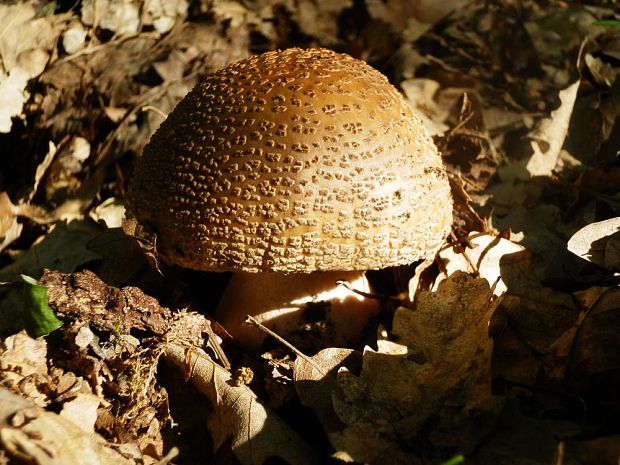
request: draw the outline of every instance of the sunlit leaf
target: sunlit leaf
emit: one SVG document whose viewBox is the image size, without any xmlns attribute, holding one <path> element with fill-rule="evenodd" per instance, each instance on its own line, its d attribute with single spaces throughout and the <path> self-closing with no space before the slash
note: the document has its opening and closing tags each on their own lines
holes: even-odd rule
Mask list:
<svg viewBox="0 0 620 465">
<path fill-rule="evenodd" d="M 27 331 L 31 337 L 38 337 L 46 335 L 57 329 L 62 325 L 62 321 L 58 319 L 51 308 L 49 307 L 47 295 L 47 287 L 39 284 L 37 280 L 22 274 L 21 276 L 24 282 L 23 295 L 25 306 Z"/>
</svg>

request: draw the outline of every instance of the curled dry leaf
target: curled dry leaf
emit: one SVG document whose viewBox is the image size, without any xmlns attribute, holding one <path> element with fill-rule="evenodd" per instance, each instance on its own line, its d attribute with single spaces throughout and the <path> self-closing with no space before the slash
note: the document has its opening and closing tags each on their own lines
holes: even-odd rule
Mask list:
<svg viewBox="0 0 620 465">
<path fill-rule="evenodd" d="M 499 236 L 491 233 L 478 233 L 472 232 L 464 244 L 454 245 L 439 252 L 438 256 L 445 270 L 445 275 L 450 277 L 455 271 L 460 271 L 477 274 L 481 277 L 486 279 L 496 295 L 500 295 L 507 290 L 506 284 L 502 279 L 502 265 L 509 261 L 529 260 L 530 253 L 523 247 Z"/>
<path fill-rule="evenodd" d="M 379 340 L 377 352 L 367 347 L 364 352 L 361 372 L 358 377 L 344 367 L 339 370 L 337 379 L 338 389 L 334 392 L 333 408 L 346 427 L 329 435 L 331 441 L 342 457 L 362 462 L 379 463 L 397 463 L 396 457 L 412 459 L 405 450 L 417 441 L 430 441 L 434 447 L 449 451 L 456 446 L 460 452 L 474 447 L 491 426 L 494 415 L 501 401 L 491 393 L 491 367 L 490 362 L 493 345 L 487 333 L 489 320 L 500 299 L 494 298 L 487 281 L 458 271 L 440 284 L 437 292 L 420 292 L 414 309 L 401 307 L 395 313 L 390 340 Z M 391 458 L 386 460 L 386 450 Z"/>
<path fill-rule="evenodd" d="M 561 105 L 551 113 L 550 117 L 540 121 L 537 127 L 530 135 L 533 154 L 527 163 L 526 168 L 531 176 L 547 176 L 551 175 L 558 161 L 559 155 L 567 135 L 568 130 L 571 117 L 577 96 L 577 92 L 581 81 L 578 80 L 559 92 L 559 97 L 561 101 Z"/>
<path fill-rule="evenodd" d="M 313 449 L 278 417 L 261 404 L 256 395 L 246 385 L 235 385 L 229 372 L 214 362 L 204 353 L 195 348 L 184 347 L 178 344 L 170 343 L 165 347 L 164 358 L 181 370 L 192 382 L 197 389 L 210 400 L 214 411 L 207 423 L 216 449 L 228 442 L 237 459 L 244 465 L 261 465 L 268 457 L 279 457 L 290 465 L 309 465 L 318 463 Z"/>
<path fill-rule="evenodd" d="M 45 406 L 49 400 L 47 386 L 49 378 L 46 358 L 47 354 L 47 344 L 43 338 L 32 339 L 23 331 L 3 340 L 0 346 L 0 383 L 4 386 L 27 397 L 33 402 L 40 406 Z"/>
<path fill-rule="evenodd" d="M 123 456 L 101 436 L 87 433 L 71 421 L 60 415 L 39 408 L 4 387 L 0 387 L 0 447 L 6 456 L 22 463 L 31 463 L 41 465 L 49 464 L 80 465 L 87 463 L 94 465 L 130 465 L 136 462 Z"/>
<path fill-rule="evenodd" d="M 568 250 L 580 257 L 584 259 L 613 271 L 620 271 L 620 216 L 603 221 L 592 223 L 584 227 L 575 233 L 568 242 Z"/>
<path fill-rule="evenodd" d="M 17 221 L 17 209 L 12 203 L 7 193 L 2 191 L 0 194 L 0 252 L 18 238 L 20 237 L 23 226 Z"/>
</svg>

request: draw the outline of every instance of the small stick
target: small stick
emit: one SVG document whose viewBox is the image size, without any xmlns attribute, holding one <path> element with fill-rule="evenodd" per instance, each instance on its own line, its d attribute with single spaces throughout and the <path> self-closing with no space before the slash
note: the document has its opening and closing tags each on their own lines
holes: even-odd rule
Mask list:
<svg viewBox="0 0 620 465">
<path fill-rule="evenodd" d="M 289 349 L 299 357 L 303 359 L 311 365 L 320 373 L 324 376 L 328 374 L 311 358 L 306 355 L 282 337 L 270 329 L 263 325 L 250 315 L 246 315 L 245 323 L 253 326 L 264 332 L 270 336 L 274 338 L 282 344 Z"/>
<path fill-rule="evenodd" d="M 336 285 L 343 287 L 349 291 L 353 293 L 361 296 L 365 298 L 373 299 L 383 301 L 389 300 L 393 301 L 402 302 L 402 300 L 397 297 L 390 296 L 379 294 L 368 293 L 352 287 L 350 283 L 344 279 L 340 279 L 336 281 Z"/>
</svg>

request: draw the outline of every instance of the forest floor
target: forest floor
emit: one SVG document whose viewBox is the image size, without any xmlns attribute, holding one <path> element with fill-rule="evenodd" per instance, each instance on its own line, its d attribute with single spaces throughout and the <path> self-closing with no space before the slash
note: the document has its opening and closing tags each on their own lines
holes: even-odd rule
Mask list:
<svg viewBox="0 0 620 465">
<path fill-rule="evenodd" d="M 0 463 L 73 464 L 314 464 L 347 462 L 380 464 L 617 465 L 620 460 L 620 7 L 615 1 L 313 0 L 83 0 L 0 2 Z M 363 336 L 344 347 L 332 347 L 318 320 L 310 321 L 292 345 L 270 338 L 260 353 L 243 350 L 212 317 L 230 274 L 188 271 L 164 263 L 157 269 L 132 238 L 123 233 L 124 199 L 134 162 L 155 130 L 200 77 L 253 54 L 291 47 L 325 47 L 360 58 L 383 73 L 403 94 L 435 140 L 448 171 L 454 202 L 454 227 L 434 262 L 421 273 L 413 265 L 367 273 L 382 308 Z"/>
</svg>

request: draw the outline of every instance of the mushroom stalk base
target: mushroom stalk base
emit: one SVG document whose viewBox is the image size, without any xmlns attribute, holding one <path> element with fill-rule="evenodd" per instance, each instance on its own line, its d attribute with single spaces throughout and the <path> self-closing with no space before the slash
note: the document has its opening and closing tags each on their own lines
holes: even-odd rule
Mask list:
<svg viewBox="0 0 620 465">
<path fill-rule="evenodd" d="M 216 318 L 241 345 L 249 349 L 255 350 L 259 348 L 266 336 L 262 331 L 245 323 L 246 316 L 251 315 L 259 322 L 293 343 L 312 337 L 317 337 L 316 345 L 337 347 L 359 339 L 370 318 L 377 314 L 380 308 L 379 301 L 361 296 L 335 284 L 339 280 L 347 280 L 354 289 L 370 293 L 370 286 L 362 271 L 329 271 L 304 274 L 265 273 L 235 273 L 223 295 L 216 311 Z"/>
</svg>

